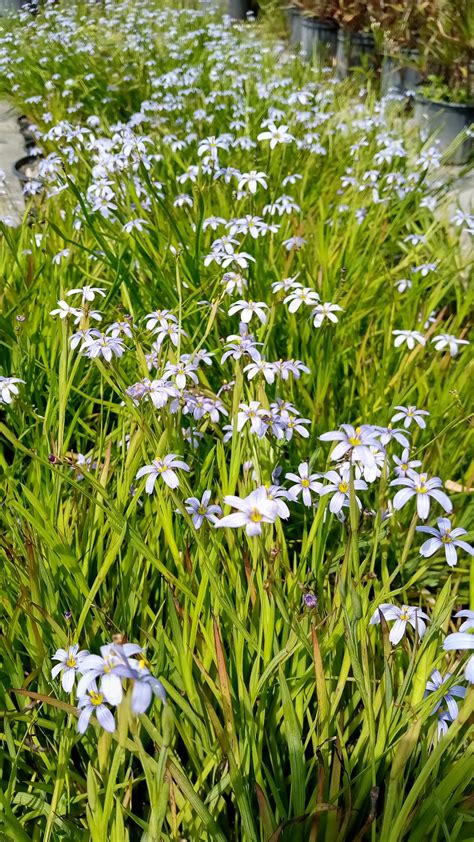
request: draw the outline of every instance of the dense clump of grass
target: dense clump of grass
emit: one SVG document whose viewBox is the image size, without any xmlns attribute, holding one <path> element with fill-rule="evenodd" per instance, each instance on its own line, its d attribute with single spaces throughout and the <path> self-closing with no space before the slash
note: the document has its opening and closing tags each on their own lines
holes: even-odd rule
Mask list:
<svg viewBox="0 0 474 842">
<path fill-rule="evenodd" d="M 426 430 L 412 424 L 410 458 L 420 460 L 428 475 L 441 477 L 454 506 L 454 524 L 469 529 L 474 515 L 467 505 L 474 481 L 469 390 L 473 354 L 465 344 L 454 357 L 430 341 L 440 332 L 467 339 L 473 298 L 469 256 L 442 190 L 430 188 L 433 160 L 406 123 L 405 104 L 378 100 L 370 77 L 338 85 L 327 72 L 317 75 L 266 37 L 264 25 L 234 28 L 213 10 L 164 9 L 131 1 L 101 6 L 78 3 L 48 8 L 33 21 L 5 21 L 2 43 L 3 90 L 34 124 L 42 152 L 41 183 L 29 187 L 25 220 L 19 228 L 1 222 L 0 375 L 21 377 L 18 396 L 0 412 L 1 524 L 0 704 L 2 715 L 0 820 L 5 838 L 17 840 L 312 840 L 460 840 L 472 837 L 472 689 L 459 704 L 460 714 L 439 739 L 433 707 L 442 695 L 423 696 L 432 669 L 450 669 L 463 684 L 461 661 L 440 648 L 455 609 L 473 607 L 474 579 L 465 553 L 451 569 L 442 552 L 425 559 L 413 500 L 399 511 L 392 508 L 393 457 L 404 449 L 394 440 L 387 444 L 382 467 L 357 504 L 353 465 L 343 521 L 330 513 L 325 496 L 313 495 L 312 506 L 289 500 L 290 518 L 263 525 L 262 535 L 248 538 L 243 529 L 195 528 L 184 501 L 209 489 L 223 509 L 225 495 L 245 496 L 281 471 L 280 483 L 303 462 L 320 475 L 333 468 L 330 445 L 318 437 L 344 423 L 388 426 L 398 404 L 428 410 Z M 168 697 L 137 718 L 130 709 L 131 680 L 111 735 L 92 722 L 85 735 L 77 734 L 76 697 L 51 678 L 52 654 L 74 642 L 94 653 L 112 638 L 140 642 Z M 253 318 L 250 327 L 266 360 L 301 360 L 311 373 L 269 384 L 242 371 L 251 358 L 220 362 L 226 337 L 239 332 L 239 316 L 227 313 L 238 298 L 267 303 L 267 322 Z M 189 414 L 189 395 L 160 409 L 128 390 L 136 382 L 161 377 L 167 364 L 205 348 L 215 356 L 186 387 L 192 395 L 220 401 L 229 415 Z M 280 227 L 257 238 L 237 233 L 237 252 L 249 253 L 248 267 L 229 266 L 248 282 L 241 294 L 226 295 L 225 267 L 205 260 L 218 236 L 204 221 L 215 216 L 229 222 L 250 213 Z M 259 436 L 232 426 L 240 406 L 256 399 L 265 412 L 277 397 L 290 402 L 309 422 L 309 436 Z M 298 274 L 301 284 L 341 307 L 337 322 L 315 327 L 308 304 L 292 313 L 272 284 Z M 413 631 L 392 647 L 387 622 L 369 626 L 374 610 L 382 603 L 416 606 L 430 617 L 424 637 Z M 128 323 L 123 357 L 88 357 L 86 341 L 71 348 L 72 333 Z M 151 495 L 136 476 L 139 468 L 173 452 L 190 467 L 172 490 L 159 477 Z M 153 339 L 144 316 L 157 310 L 170 310 L 182 332 L 177 346 L 164 340 L 151 373 L 146 363 Z M 218 152 L 220 166 L 236 170 L 219 176 L 197 151 L 202 139 L 226 135 L 250 137 L 251 144 L 226 143 Z M 77 308 L 81 299 L 65 293 L 87 285 L 105 290 L 75 318 L 50 316 L 60 299 Z M 268 117 L 288 126 L 294 140 L 271 148 L 257 137 Z M 297 203 L 292 212 L 269 217 L 262 209 L 284 193 Z M 420 330 L 427 344 L 395 347 L 393 330 Z M 268 188 L 238 189 L 239 173 L 265 172 Z M 398 139 L 404 154 L 376 157 Z M 301 249 L 282 245 L 293 236 L 305 239 Z M 434 500 L 428 524 L 444 513 Z M 139 218 L 144 224 L 127 231 L 124 225 Z M 192 181 L 176 181 L 192 166 Z M 286 174 L 302 175 L 283 188 Z M 175 203 L 184 192 L 193 204 Z"/>
</svg>

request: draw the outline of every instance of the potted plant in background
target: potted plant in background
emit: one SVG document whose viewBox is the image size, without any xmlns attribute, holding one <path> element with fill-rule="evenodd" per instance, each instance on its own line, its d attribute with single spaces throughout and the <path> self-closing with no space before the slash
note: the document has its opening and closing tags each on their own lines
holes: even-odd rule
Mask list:
<svg viewBox="0 0 474 842">
<path fill-rule="evenodd" d="M 376 15 L 377 19 L 373 30 L 376 43 L 380 43 L 384 56 L 381 73 L 381 92 L 384 96 L 390 89 L 402 94 L 409 92 L 414 92 L 421 79 L 419 43 L 425 31 L 427 20 L 431 12 L 432 0 L 395 0 L 380 5 Z"/>
<path fill-rule="evenodd" d="M 337 0 L 337 5 L 335 13 L 335 18 L 340 27 L 337 38 L 337 53 L 336 57 L 337 73 L 341 79 L 346 77 L 350 69 L 363 67 L 367 68 L 376 66 L 376 49 L 374 37 L 371 29 L 374 18 L 373 17 L 371 4 L 365 0 Z"/>
<path fill-rule="evenodd" d="M 468 131 L 474 122 L 474 3 L 464 0 L 439 0 L 433 4 L 433 14 L 426 20 L 427 36 L 425 41 L 424 54 L 428 69 L 428 74 L 415 99 L 415 120 L 428 134 L 436 137 L 442 151 L 446 151 L 457 138 L 458 142 L 445 163 L 463 164 L 468 162 L 473 152 L 473 135 Z"/>
<path fill-rule="evenodd" d="M 301 47 L 306 59 L 311 60 L 316 57 L 322 63 L 327 62 L 332 63 L 336 55 L 338 25 L 335 19 L 337 8 L 337 0 L 303 0 L 303 11 L 301 21 Z"/>
</svg>

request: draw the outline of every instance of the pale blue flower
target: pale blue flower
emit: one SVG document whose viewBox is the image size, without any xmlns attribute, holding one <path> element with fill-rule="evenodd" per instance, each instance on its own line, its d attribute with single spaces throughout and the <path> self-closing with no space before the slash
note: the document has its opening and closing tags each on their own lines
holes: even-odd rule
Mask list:
<svg viewBox="0 0 474 842">
<path fill-rule="evenodd" d="M 424 557 L 430 557 L 440 549 L 444 549 L 447 563 L 452 567 L 457 564 L 457 554 L 456 549 L 459 548 L 474 556 L 474 548 L 465 541 L 459 540 L 459 536 L 467 534 L 466 530 L 459 527 L 452 529 L 449 518 L 437 518 L 437 528 L 426 526 L 416 527 L 416 531 L 424 533 L 433 536 L 423 543 L 420 549 L 420 554 Z"/>
<path fill-rule="evenodd" d="M 402 453 L 401 459 L 395 455 L 392 457 L 394 462 L 396 466 L 394 470 L 397 477 L 404 477 L 408 475 L 409 470 L 417 467 L 421 467 L 422 463 L 420 460 L 410 460 L 409 453 L 409 449 L 405 448 Z"/>
<path fill-rule="evenodd" d="M 307 462 L 301 462 L 298 467 L 298 474 L 292 473 L 286 473 L 285 478 L 295 483 L 288 489 L 289 499 L 296 501 L 301 493 L 303 502 L 306 507 L 311 507 L 312 501 L 311 492 L 322 493 L 322 483 L 317 481 L 321 476 L 319 473 L 309 474 L 309 466 Z"/>
<path fill-rule="evenodd" d="M 78 701 L 78 706 L 81 710 L 78 721 L 78 732 L 82 734 L 86 731 L 90 721 L 91 715 L 95 715 L 100 725 L 107 731 L 111 733 L 115 732 L 115 721 L 112 713 L 106 706 L 103 693 L 98 691 L 95 681 L 92 681 L 86 692 Z"/>
<path fill-rule="evenodd" d="M 331 460 L 336 461 L 342 458 L 350 452 L 352 460 L 360 461 L 365 467 L 375 467 L 376 463 L 371 447 L 383 451 L 383 448 L 379 442 L 377 429 L 368 425 L 363 425 L 355 427 L 349 424 L 342 424 L 340 431 L 332 431 L 322 434 L 319 438 L 323 441 L 337 441 L 339 442 L 333 450 L 331 454 Z"/>
<path fill-rule="evenodd" d="M 123 653 L 128 657 L 141 652 L 142 648 L 138 644 L 125 643 L 120 648 L 111 643 L 100 647 L 101 655 L 89 654 L 81 660 L 79 671 L 82 675 L 77 687 L 77 696 L 82 697 L 90 687 L 95 686 L 96 679 L 100 678 L 100 693 L 109 704 L 118 705 L 122 701 L 123 695 L 122 679 L 129 677 L 130 672 L 128 666 L 123 659 Z"/>
<path fill-rule="evenodd" d="M 51 675 L 53 679 L 61 673 L 61 682 L 63 689 L 66 693 L 70 693 L 73 687 L 76 675 L 85 657 L 89 655 L 87 650 L 79 650 L 79 645 L 75 644 L 65 649 L 59 648 L 52 657 L 53 661 L 60 662 L 52 668 Z"/>
<path fill-rule="evenodd" d="M 161 477 L 167 486 L 175 490 L 179 485 L 179 479 L 176 473 L 175 469 L 190 471 L 190 467 L 176 456 L 177 455 L 172 453 L 160 458 L 154 459 L 150 465 L 144 466 L 138 470 L 135 478 L 139 479 L 146 475 L 148 476 L 145 486 L 146 493 L 149 495 L 153 493 L 155 483 L 157 478 Z"/>
<path fill-rule="evenodd" d="M 188 514 L 192 515 L 192 522 L 196 529 L 200 528 L 205 519 L 214 524 L 218 519 L 217 515 L 222 515 L 222 510 L 219 505 L 209 504 L 211 496 L 211 490 L 205 490 L 200 501 L 197 497 L 190 497 L 185 500 L 185 508 Z"/>
<path fill-rule="evenodd" d="M 433 714 L 439 710 L 443 702 L 446 703 L 452 722 L 457 716 L 459 711 L 455 697 L 460 698 L 464 698 L 466 694 L 466 688 L 460 685 L 456 685 L 448 687 L 445 693 L 436 703 L 431 712 Z M 435 669 L 432 672 L 426 686 L 424 697 L 428 697 L 432 693 L 436 692 L 448 682 L 452 676 L 449 672 L 443 678 L 439 670 Z"/>
<path fill-rule="evenodd" d="M 419 409 L 415 406 L 396 406 L 395 409 L 398 410 L 391 419 L 391 424 L 403 419 L 404 428 L 409 428 L 413 420 L 421 429 L 425 429 L 426 425 L 423 416 L 427 416 L 430 414 L 428 411 Z"/>
<path fill-rule="evenodd" d="M 229 515 L 225 516 L 215 523 L 216 528 L 237 528 L 245 526 L 247 536 L 253 537 L 262 534 L 262 523 L 274 523 L 278 515 L 278 506 L 276 502 L 268 498 L 265 487 L 259 487 L 245 498 L 241 498 L 231 495 L 224 496 L 224 502 L 229 505 L 238 510 L 238 511 Z"/>
<path fill-rule="evenodd" d="M 461 617 L 466 619 L 459 628 L 459 631 L 462 632 L 468 631 L 469 629 L 474 628 L 474 610 L 464 609 L 457 612 L 454 616 L 457 618 Z"/>
<path fill-rule="evenodd" d="M 394 342 L 395 347 L 399 347 L 405 342 L 409 350 L 414 350 L 416 343 L 424 347 L 426 343 L 426 339 L 419 331 L 407 330 L 393 330 L 392 333 L 396 338 Z"/>
<path fill-rule="evenodd" d="M 442 486 L 442 482 L 440 478 L 436 477 L 429 478 L 427 474 L 420 474 L 410 469 L 405 477 L 398 477 L 390 483 L 391 486 L 400 485 L 406 486 L 395 494 L 393 505 L 396 510 L 401 509 L 414 495 L 416 498 L 417 512 L 420 519 L 424 520 L 428 517 L 430 509 L 431 498 L 435 499 L 447 512 L 452 512 L 452 505 L 446 494 L 440 490 Z"/>
<path fill-rule="evenodd" d="M 389 633 L 389 639 L 393 646 L 397 645 L 405 633 L 408 624 L 412 625 L 421 640 L 426 630 L 426 624 L 424 620 L 429 618 L 427 614 L 417 607 L 411 607 L 403 604 L 401 608 L 392 604 L 387 604 L 383 603 L 374 612 L 370 620 L 370 625 L 381 623 L 381 614 L 386 621 L 396 620 Z"/>
<path fill-rule="evenodd" d="M 332 494 L 329 505 L 329 509 L 332 513 L 337 515 L 344 506 L 349 506 L 350 498 L 350 472 L 349 468 L 340 467 L 338 472 L 334 470 L 329 471 L 324 474 L 324 479 L 329 480 L 329 484 L 322 487 L 318 493 L 322 496 Z M 365 481 L 360 479 L 353 479 L 353 485 L 355 490 L 367 490 L 367 485 Z M 361 509 L 361 503 L 357 495 L 355 498 L 357 504 Z"/>
<path fill-rule="evenodd" d="M 430 340 L 434 344 L 435 350 L 440 351 L 444 350 L 445 348 L 449 349 L 449 352 L 452 357 L 456 356 L 459 350 L 459 346 L 470 344 L 468 340 L 461 339 L 449 334 L 438 334 Z"/>
<path fill-rule="evenodd" d="M 448 635 L 443 642 L 443 648 L 445 651 L 458 650 L 470 650 L 474 649 L 474 635 L 467 632 L 457 632 Z M 467 681 L 474 684 L 474 655 L 472 655 L 467 662 L 465 672 L 465 677 Z"/>
</svg>

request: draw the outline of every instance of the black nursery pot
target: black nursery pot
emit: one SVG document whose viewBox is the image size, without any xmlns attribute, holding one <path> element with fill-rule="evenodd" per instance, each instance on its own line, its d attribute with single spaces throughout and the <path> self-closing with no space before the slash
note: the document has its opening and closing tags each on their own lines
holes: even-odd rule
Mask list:
<svg viewBox="0 0 474 842">
<path fill-rule="evenodd" d="M 386 55 L 383 60 L 381 74 L 381 94 L 384 96 L 391 91 L 401 94 L 405 94 L 416 90 L 416 86 L 422 81 L 422 76 L 419 70 L 415 67 L 409 64 L 410 61 L 414 63 L 419 59 L 419 53 L 415 50 L 402 50 L 399 55 L 395 56 Z"/>
<path fill-rule="evenodd" d="M 238 20 L 246 20 L 249 12 L 256 13 L 256 4 L 250 0 L 229 0 L 228 10 L 231 18 Z"/>
<path fill-rule="evenodd" d="M 34 155 L 27 155 L 16 161 L 13 166 L 13 173 L 23 184 L 33 180 L 38 181 L 42 180 L 35 174 L 38 163 L 42 158 L 42 156 Z"/>
<path fill-rule="evenodd" d="M 352 33 L 342 30 L 337 33 L 337 51 L 336 56 L 337 74 L 340 79 L 346 78 L 350 70 L 361 68 L 376 68 L 376 50 L 374 38 L 372 34 L 363 32 L 357 33 Z"/>
<path fill-rule="evenodd" d="M 435 101 L 418 95 L 415 99 L 414 117 L 419 126 L 427 131 L 429 135 L 433 135 L 439 142 L 441 151 L 446 151 L 456 138 L 474 123 L 474 103 L 465 104 Z M 449 157 L 446 163 L 460 165 L 468 163 L 474 152 L 474 146 L 472 137 L 466 137 Z"/>
<path fill-rule="evenodd" d="M 290 33 L 290 43 L 295 46 L 300 46 L 301 37 L 302 17 L 299 8 L 295 7 L 291 7 L 288 12 L 289 23 Z"/>
<path fill-rule="evenodd" d="M 310 61 L 316 58 L 319 62 L 324 63 L 332 64 L 336 55 L 337 47 L 337 40 L 338 28 L 336 23 L 332 21 L 326 21 L 315 18 L 307 17 L 303 17 L 301 24 L 301 47 L 305 58 Z"/>
</svg>

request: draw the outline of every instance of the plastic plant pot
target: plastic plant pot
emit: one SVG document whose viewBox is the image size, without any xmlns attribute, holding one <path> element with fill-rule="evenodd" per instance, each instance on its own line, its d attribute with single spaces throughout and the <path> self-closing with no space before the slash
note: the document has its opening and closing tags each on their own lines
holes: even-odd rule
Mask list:
<svg viewBox="0 0 474 842">
<path fill-rule="evenodd" d="M 395 56 L 386 55 L 383 60 L 381 72 L 381 94 L 384 96 L 391 91 L 401 94 L 405 94 L 416 91 L 416 87 L 422 80 L 422 76 L 418 69 L 413 65 L 419 58 L 419 53 L 414 50 L 403 50 L 399 55 Z"/>
<path fill-rule="evenodd" d="M 436 101 L 417 95 L 415 99 L 414 117 L 419 127 L 425 131 L 428 136 L 432 136 L 439 142 L 440 150 L 444 153 L 460 135 L 465 134 L 467 129 L 474 123 L 474 103 L 465 104 Z M 474 152 L 473 137 L 465 136 L 464 138 L 446 160 L 447 164 L 463 165 L 469 162 Z"/>
<path fill-rule="evenodd" d="M 291 7 L 289 11 L 290 43 L 294 46 L 299 47 L 301 41 L 301 37 L 302 17 L 300 11 L 298 7 Z"/>
<path fill-rule="evenodd" d="M 248 13 L 255 13 L 255 5 L 249 0 L 229 0 L 229 4 L 228 9 L 230 17 L 236 20 L 247 20 Z"/>
<path fill-rule="evenodd" d="M 336 58 L 337 74 L 340 79 L 346 78 L 351 70 L 362 68 L 364 69 L 375 68 L 377 63 L 376 50 L 373 34 L 364 32 L 356 33 L 351 33 L 344 30 L 339 30 L 337 34 L 337 49 Z"/>
<path fill-rule="evenodd" d="M 16 161 L 13 166 L 13 173 L 22 183 L 26 183 L 30 181 L 41 181 L 42 179 L 37 175 L 39 162 L 42 160 L 42 156 L 34 155 L 27 155 Z"/>
<path fill-rule="evenodd" d="M 338 28 L 336 23 L 332 21 L 326 21 L 310 17 L 303 17 L 301 23 L 301 45 L 304 56 L 309 62 L 315 59 L 321 63 L 333 64 L 337 49 L 337 38 Z"/>
</svg>

